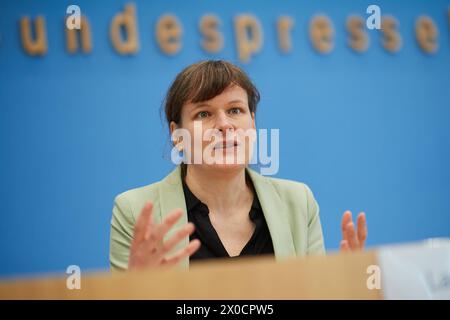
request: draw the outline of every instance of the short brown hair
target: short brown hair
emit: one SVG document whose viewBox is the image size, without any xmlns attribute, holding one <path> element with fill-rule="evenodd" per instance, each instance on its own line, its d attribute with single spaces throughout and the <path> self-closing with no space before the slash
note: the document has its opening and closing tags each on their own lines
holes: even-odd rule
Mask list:
<svg viewBox="0 0 450 320">
<path fill-rule="evenodd" d="M 240 68 L 229 62 L 221 60 L 207 60 L 190 65 L 178 74 L 167 93 L 165 101 L 165 114 L 168 125 L 173 121 L 178 124 L 180 123 L 182 106 L 189 101 L 195 103 L 209 100 L 222 93 L 229 85 L 233 84 L 237 85 L 246 91 L 248 97 L 248 101 L 250 112 L 256 112 L 257 105 L 260 99 L 260 95 L 258 91 L 244 71 Z"/>
</svg>

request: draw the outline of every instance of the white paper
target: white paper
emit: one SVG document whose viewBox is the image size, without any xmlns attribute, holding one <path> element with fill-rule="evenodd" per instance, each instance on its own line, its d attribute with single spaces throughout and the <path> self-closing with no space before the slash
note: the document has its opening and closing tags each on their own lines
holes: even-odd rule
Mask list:
<svg viewBox="0 0 450 320">
<path fill-rule="evenodd" d="M 398 245 L 382 247 L 378 251 L 378 261 L 381 272 L 381 287 L 384 299 L 450 299 L 450 239 L 429 239 L 422 242 L 404 245 Z"/>
</svg>

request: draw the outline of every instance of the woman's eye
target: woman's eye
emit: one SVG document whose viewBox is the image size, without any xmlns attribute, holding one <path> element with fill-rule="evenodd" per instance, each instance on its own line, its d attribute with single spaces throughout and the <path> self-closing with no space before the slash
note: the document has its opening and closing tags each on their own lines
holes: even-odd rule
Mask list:
<svg viewBox="0 0 450 320">
<path fill-rule="evenodd" d="M 199 112 L 197 116 L 200 118 L 204 118 L 208 116 L 208 112 L 206 111 L 203 111 Z"/>
<path fill-rule="evenodd" d="M 238 108 L 232 108 L 230 111 L 231 114 L 240 114 L 241 112 L 242 111 Z"/>
</svg>

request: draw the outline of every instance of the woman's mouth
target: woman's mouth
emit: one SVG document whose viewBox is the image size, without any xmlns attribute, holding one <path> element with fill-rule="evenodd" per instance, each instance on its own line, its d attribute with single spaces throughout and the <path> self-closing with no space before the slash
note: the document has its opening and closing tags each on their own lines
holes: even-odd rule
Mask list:
<svg viewBox="0 0 450 320">
<path fill-rule="evenodd" d="M 239 145 L 237 141 L 223 141 L 215 144 L 214 149 L 231 149 L 237 147 Z"/>
</svg>

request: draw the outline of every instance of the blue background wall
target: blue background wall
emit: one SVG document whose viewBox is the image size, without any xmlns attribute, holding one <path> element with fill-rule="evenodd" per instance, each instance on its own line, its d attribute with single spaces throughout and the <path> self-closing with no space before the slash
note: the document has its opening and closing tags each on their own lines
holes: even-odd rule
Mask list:
<svg viewBox="0 0 450 320">
<path fill-rule="evenodd" d="M 261 128 L 280 128 L 280 169 L 277 176 L 305 182 L 311 187 L 321 207 L 321 216 L 327 249 L 338 249 L 340 237 L 340 219 L 344 210 L 366 211 L 369 225 L 369 246 L 417 240 L 429 237 L 450 236 L 450 39 L 446 11 L 450 1 L 225 1 L 136 1 L 141 50 L 136 56 L 120 57 L 112 48 L 109 39 L 109 25 L 113 15 L 122 10 L 126 1 L 75 1 L 90 20 L 94 47 L 90 55 L 70 55 L 66 53 L 63 23 L 66 7 L 74 1 L 2 1 L 0 5 L 0 276 L 64 271 L 69 264 L 78 264 L 84 271 L 108 268 L 109 226 L 114 196 L 122 191 L 159 180 L 171 170 L 167 147 L 168 135 L 160 119 L 159 110 L 165 92 L 176 74 L 189 63 L 208 58 L 222 58 L 237 62 L 232 20 L 237 13 L 252 13 L 261 21 L 264 32 L 264 47 L 245 68 L 261 91 L 262 97 L 257 116 L 257 125 Z M 346 44 L 345 20 L 351 13 L 365 16 L 368 4 L 379 4 L 383 14 L 393 14 L 398 20 L 404 47 L 396 54 L 389 54 L 381 47 L 379 31 L 368 31 L 371 47 L 363 54 L 355 54 Z M 21 48 L 18 21 L 21 15 L 46 15 L 49 51 L 44 58 L 28 57 Z M 176 14 L 183 25 L 183 49 L 175 57 L 167 57 L 159 51 L 154 36 L 156 20 L 164 13 Z M 336 33 L 335 47 L 330 55 L 320 56 L 312 49 L 308 36 L 308 24 L 313 15 L 324 12 L 333 21 Z M 199 18 L 207 13 L 215 13 L 222 21 L 225 46 L 221 54 L 209 55 L 200 50 Z M 421 52 L 414 38 L 414 21 L 421 14 L 429 14 L 439 27 L 440 50 L 430 57 Z M 293 50 L 290 54 L 281 54 L 277 46 L 275 20 L 281 14 L 290 14 L 296 21 L 292 32 Z"/>
</svg>

